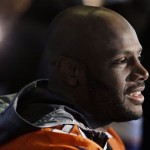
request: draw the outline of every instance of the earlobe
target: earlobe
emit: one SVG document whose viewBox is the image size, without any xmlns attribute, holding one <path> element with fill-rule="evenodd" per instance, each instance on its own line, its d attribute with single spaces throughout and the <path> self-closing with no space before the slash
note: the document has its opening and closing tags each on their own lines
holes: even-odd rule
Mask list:
<svg viewBox="0 0 150 150">
<path fill-rule="evenodd" d="M 57 60 L 56 63 L 56 67 L 61 78 L 61 79 L 69 85 L 72 86 L 76 86 L 78 83 L 78 64 L 72 59 L 68 57 L 64 56 L 60 56 Z"/>
</svg>

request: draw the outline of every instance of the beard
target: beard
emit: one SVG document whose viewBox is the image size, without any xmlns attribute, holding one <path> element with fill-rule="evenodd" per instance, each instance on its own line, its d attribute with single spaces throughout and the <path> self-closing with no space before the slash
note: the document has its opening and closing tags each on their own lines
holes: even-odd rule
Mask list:
<svg viewBox="0 0 150 150">
<path fill-rule="evenodd" d="M 142 115 L 143 114 L 135 112 L 129 108 L 131 107 L 125 103 L 125 98 L 123 95 L 123 90 L 119 89 L 116 89 L 115 85 L 112 87 L 102 81 L 94 76 L 88 67 L 86 67 L 86 72 L 88 91 L 88 99 L 90 102 L 91 106 L 89 106 L 92 114 L 94 115 L 93 120 L 94 118 L 97 122 L 98 120 L 97 124 L 102 125 L 108 124 L 112 122 L 121 122 L 139 119 Z"/>
</svg>

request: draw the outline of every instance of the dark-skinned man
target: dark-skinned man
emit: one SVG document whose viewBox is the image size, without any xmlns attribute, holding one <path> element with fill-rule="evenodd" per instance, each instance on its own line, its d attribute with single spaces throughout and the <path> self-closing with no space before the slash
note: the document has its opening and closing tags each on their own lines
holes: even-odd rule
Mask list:
<svg viewBox="0 0 150 150">
<path fill-rule="evenodd" d="M 147 71 L 142 65 L 140 60 L 142 49 L 134 29 L 123 17 L 111 10 L 104 8 L 84 6 L 70 8 L 64 11 L 56 17 L 50 26 L 48 37 L 47 48 L 49 59 L 49 80 L 41 80 L 35 81 L 23 88 L 17 95 L 10 105 L 4 112 L 0 114 L 0 141 L 1 143 L 0 150 L 6 150 L 10 149 L 15 150 L 23 149 L 21 150 L 34 149 L 39 150 L 44 149 L 59 150 L 57 149 L 68 150 L 120 150 L 125 150 L 124 146 L 121 140 L 111 128 L 111 123 L 133 120 L 140 118 L 143 112 L 142 105 L 144 98 L 141 92 L 144 90 L 145 86 L 144 82 L 147 80 L 149 75 Z"/>
</svg>

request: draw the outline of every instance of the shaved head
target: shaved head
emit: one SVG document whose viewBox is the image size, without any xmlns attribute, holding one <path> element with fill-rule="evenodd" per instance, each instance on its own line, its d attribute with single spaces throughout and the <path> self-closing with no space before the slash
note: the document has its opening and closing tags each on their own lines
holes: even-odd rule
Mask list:
<svg viewBox="0 0 150 150">
<path fill-rule="evenodd" d="M 120 34 L 119 31 L 124 30 L 125 30 L 126 26 L 127 25 L 131 27 L 132 28 L 124 18 L 117 13 L 113 11 L 106 8 L 100 7 L 82 6 L 80 6 L 76 7 L 68 8 L 57 16 L 52 23 L 50 27 L 49 38 L 48 44 L 49 58 L 50 62 L 54 62 L 58 56 L 65 55 L 78 59 L 87 60 L 87 57 L 92 54 L 93 49 L 97 49 L 97 45 L 100 49 L 101 47 L 106 48 L 112 46 L 111 43 L 112 38 L 116 34 Z M 97 42 L 97 39 L 99 39 L 99 42 Z"/>
</svg>

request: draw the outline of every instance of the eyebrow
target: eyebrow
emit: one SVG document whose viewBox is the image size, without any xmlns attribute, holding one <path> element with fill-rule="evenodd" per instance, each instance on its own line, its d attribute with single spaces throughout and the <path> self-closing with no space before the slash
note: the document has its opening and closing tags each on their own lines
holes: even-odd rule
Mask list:
<svg viewBox="0 0 150 150">
<path fill-rule="evenodd" d="M 121 51 L 117 50 L 111 50 L 113 51 L 109 54 L 112 56 L 118 55 L 121 54 L 130 54 L 132 52 L 129 50 L 119 50 Z M 137 52 L 138 54 L 142 52 L 142 48 L 140 48 Z"/>
</svg>

